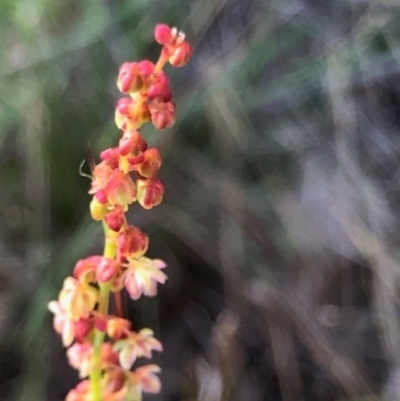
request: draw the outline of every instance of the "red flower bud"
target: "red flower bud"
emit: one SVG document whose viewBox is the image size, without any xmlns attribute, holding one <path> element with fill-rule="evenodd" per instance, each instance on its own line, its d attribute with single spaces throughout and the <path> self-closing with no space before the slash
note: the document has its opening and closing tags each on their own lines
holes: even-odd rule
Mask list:
<svg viewBox="0 0 400 401">
<path fill-rule="evenodd" d="M 96 281 L 104 283 L 111 280 L 117 273 L 121 268 L 121 264 L 118 261 L 104 257 L 102 257 L 100 262 L 97 266 L 96 271 Z"/>
<path fill-rule="evenodd" d="M 154 77 L 154 81 L 149 87 L 147 91 L 147 98 L 152 101 L 153 100 L 157 100 L 161 102 L 168 102 L 171 100 L 172 96 L 169 84 L 169 80 L 163 72 L 161 72 Z"/>
<path fill-rule="evenodd" d="M 150 209 L 155 206 L 159 205 L 162 201 L 164 192 L 164 186 L 160 180 L 156 179 L 137 179 L 137 199 L 141 206 L 146 209 Z"/>
<path fill-rule="evenodd" d="M 132 157 L 128 157 L 128 161 L 130 166 L 133 167 L 133 168 L 142 163 L 145 159 L 144 153 L 141 153 L 140 155 Z"/>
<path fill-rule="evenodd" d="M 175 122 L 175 107 L 174 103 L 170 102 L 164 103 L 154 102 L 149 105 L 151 116 L 151 120 L 156 129 L 161 130 L 172 126 Z"/>
<path fill-rule="evenodd" d="M 146 234 L 144 234 L 138 227 L 130 226 L 118 233 L 116 241 L 118 253 L 120 257 L 132 258 L 135 259 L 140 257 L 144 255 L 148 248 L 149 240 Z"/>
<path fill-rule="evenodd" d="M 184 41 L 172 51 L 170 56 L 169 59 L 170 64 L 174 67 L 181 67 L 187 64 L 191 57 L 192 53 L 192 48 L 191 46 L 188 42 Z"/>
<path fill-rule="evenodd" d="M 82 318 L 74 322 L 74 327 L 75 339 L 77 342 L 81 342 L 85 341 L 87 337 L 90 333 L 93 327 L 93 325 L 90 319 L 88 318 Z"/>
<path fill-rule="evenodd" d="M 174 39 L 173 35 L 171 34 L 171 30 L 172 30 L 168 25 L 164 24 L 157 24 L 154 30 L 154 35 L 155 39 L 159 44 L 163 45 L 171 43 Z"/>
<path fill-rule="evenodd" d="M 98 255 L 95 255 L 79 260 L 76 264 L 73 271 L 73 276 L 82 282 L 91 283 L 95 281 L 95 273 L 98 266 L 102 259 L 102 256 Z"/>
<path fill-rule="evenodd" d="M 142 61 L 138 63 L 138 68 L 143 81 L 146 81 L 151 74 L 153 74 L 155 66 L 151 61 L 147 60 L 142 60 Z"/>
<path fill-rule="evenodd" d="M 105 332 L 106 332 L 107 328 L 107 318 L 103 315 L 99 314 L 95 314 L 93 320 L 94 318 L 94 327 L 100 331 Z"/>
<path fill-rule="evenodd" d="M 129 98 L 120 98 L 117 103 L 115 113 L 115 122 L 118 128 L 123 130 L 134 129 L 138 125 L 137 120 L 135 113 L 135 103 L 133 99 Z"/>
<path fill-rule="evenodd" d="M 157 174 L 160 168 L 162 161 L 161 156 L 157 148 L 152 148 L 148 149 L 144 152 L 144 159 L 142 163 L 138 165 L 136 169 L 139 174 L 143 177 L 148 178 L 154 178 Z"/>
<path fill-rule="evenodd" d="M 125 156 L 129 154 L 133 156 L 138 156 L 147 149 L 147 143 L 143 139 L 138 131 L 135 130 L 125 131 L 119 142 L 119 150 L 121 156 Z"/>
<path fill-rule="evenodd" d="M 119 148 L 115 147 L 117 148 L 110 148 L 106 149 L 100 153 L 100 158 L 112 169 L 117 169 L 119 164 Z"/>
<path fill-rule="evenodd" d="M 105 190 L 103 189 L 99 189 L 95 194 L 95 198 L 99 203 L 104 205 L 108 203 L 107 194 Z"/>
<path fill-rule="evenodd" d="M 117 206 L 115 208 L 104 217 L 104 219 L 108 227 L 113 231 L 118 232 L 121 228 L 126 222 L 125 215 L 122 208 Z"/>
<path fill-rule="evenodd" d="M 117 101 L 116 110 L 117 111 L 121 114 L 123 115 L 127 115 L 129 114 L 132 107 L 135 103 L 135 101 L 131 98 L 124 97 L 122 98 L 121 98 Z"/>
<path fill-rule="evenodd" d="M 125 174 L 119 170 L 115 170 L 112 176 L 109 180 L 104 191 L 106 192 L 108 201 L 111 205 L 115 205 L 120 206 L 125 210 L 127 206 L 136 201 L 136 186 L 129 174 Z"/>
<path fill-rule="evenodd" d="M 127 62 L 122 64 L 120 68 L 119 73 L 117 80 L 117 85 L 119 89 L 122 93 L 126 93 L 135 92 L 141 89 L 143 85 L 143 81 L 140 75 L 140 71 L 138 67 L 138 63 L 134 62 Z"/>
</svg>

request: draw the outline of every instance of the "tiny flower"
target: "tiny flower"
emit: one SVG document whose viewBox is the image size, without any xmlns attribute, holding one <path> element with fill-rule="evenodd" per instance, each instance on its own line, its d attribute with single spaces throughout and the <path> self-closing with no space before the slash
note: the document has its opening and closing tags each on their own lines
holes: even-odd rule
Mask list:
<svg viewBox="0 0 400 401">
<path fill-rule="evenodd" d="M 129 391 L 125 372 L 121 368 L 117 367 L 113 367 L 107 370 L 106 370 L 102 378 L 101 386 L 102 388 L 102 397 L 103 401 L 125 401 L 130 400 L 135 401 L 139 401 L 139 399 L 129 397 L 128 391 Z"/>
<path fill-rule="evenodd" d="M 72 277 L 67 277 L 64 281 L 63 287 L 59 295 L 59 302 L 61 307 L 65 310 L 67 315 L 70 319 L 77 320 L 88 315 L 88 314 L 92 312 L 98 300 L 98 291 L 93 287 L 85 283 L 83 283 Z"/>
<path fill-rule="evenodd" d="M 74 325 L 75 341 L 80 342 L 84 342 L 87 338 L 91 332 L 93 328 L 93 319 L 87 318 L 82 318 L 74 322 Z"/>
<path fill-rule="evenodd" d="M 175 122 L 175 107 L 174 103 L 170 102 L 164 102 L 166 103 L 158 102 L 152 102 L 149 106 L 151 116 L 151 120 L 155 128 L 161 130 L 172 126 Z"/>
<path fill-rule="evenodd" d="M 111 168 L 103 161 L 94 168 L 92 186 L 89 192 L 90 194 L 94 194 L 97 201 L 104 204 L 119 205 L 125 208 L 136 200 L 136 187 L 130 176 L 119 170 L 114 170 Z"/>
<path fill-rule="evenodd" d="M 73 276 L 83 283 L 93 283 L 96 278 L 96 271 L 97 267 L 102 260 L 102 256 L 98 255 L 94 255 L 96 256 L 91 256 L 84 259 L 79 260 L 76 264 L 73 271 Z"/>
<path fill-rule="evenodd" d="M 121 266 L 120 262 L 116 261 L 116 260 L 104 257 L 102 257 L 100 263 L 97 265 L 96 270 L 96 280 L 101 283 L 104 283 L 109 281 L 116 276 L 116 274 L 120 271 L 122 266 Z"/>
<path fill-rule="evenodd" d="M 169 60 L 170 64 L 174 67 L 181 67 L 186 65 L 189 61 L 191 57 L 192 53 L 192 49 L 191 45 L 187 42 L 183 41 L 179 46 L 175 47 L 171 53 Z"/>
<path fill-rule="evenodd" d="M 148 60 L 144 60 L 138 63 L 136 62 L 126 62 L 121 66 L 117 80 L 117 85 L 122 93 L 129 93 L 133 94 L 143 89 L 148 83 L 149 78 L 154 71 L 154 64 Z"/>
<path fill-rule="evenodd" d="M 104 188 L 107 184 L 114 171 L 107 162 L 104 161 L 95 166 L 92 173 L 93 177 L 91 187 L 89 194 L 95 194 L 100 190 L 104 189 Z M 105 202 L 100 202 L 103 203 Z"/>
<path fill-rule="evenodd" d="M 122 93 L 127 93 L 137 91 L 141 89 L 143 85 L 143 81 L 139 73 L 137 65 L 139 63 L 133 62 L 126 62 L 121 65 L 118 76 L 117 81 L 117 85 L 119 89 Z"/>
<path fill-rule="evenodd" d="M 101 381 L 102 397 L 102 401 L 126 401 L 128 398 L 128 388 L 124 373 L 121 369 L 115 368 L 107 370 L 104 374 Z M 74 389 L 70 390 L 66 397 L 65 401 L 94 401 L 90 380 L 84 380 L 77 385 Z M 129 400 L 135 401 L 139 401 L 139 398 L 129 398 Z"/>
<path fill-rule="evenodd" d="M 96 312 L 93 315 L 92 322 L 93 320 L 93 325 L 96 329 L 105 333 L 107 329 L 107 316 L 104 315 Z"/>
<path fill-rule="evenodd" d="M 94 201 L 95 200 L 104 206 L 107 207 L 108 199 L 107 193 L 105 189 L 100 189 L 95 193 L 94 197 Z M 112 178 L 112 175 L 111 176 Z"/>
<path fill-rule="evenodd" d="M 115 170 L 109 181 L 104 189 L 107 195 L 108 202 L 112 205 L 117 205 L 122 206 L 125 211 L 128 205 L 136 201 L 136 186 L 129 174 L 125 174 L 119 170 Z"/>
<path fill-rule="evenodd" d="M 138 358 L 142 357 L 151 358 L 153 350 L 162 351 L 162 346 L 160 342 L 153 337 L 153 331 L 149 329 L 143 329 L 138 332 L 130 332 L 127 338 L 118 341 L 114 344 L 114 348 L 119 354 L 119 360 L 120 364 L 124 369 L 129 370 Z"/>
<path fill-rule="evenodd" d="M 55 331 L 62 336 L 62 342 L 65 347 L 67 347 L 73 342 L 75 334 L 74 325 L 74 320 L 70 319 L 65 310 L 61 305 L 59 301 L 52 301 L 48 303 L 48 308 L 54 315 L 53 322 L 53 326 Z"/>
<path fill-rule="evenodd" d="M 75 387 L 75 388 L 69 391 L 66 397 L 65 401 L 92 401 L 93 399 L 92 395 L 91 394 L 91 389 L 90 382 L 89 380 L 85 380 L 81 382 Z"/>
<path fill-rule="evenodd" d="M 119 206 L 115 206 L 113 210 L 103 217 L 108 227 L 113 231 L 118 232 L 125 223 L 126 225 L 126 220 L 125 215 L 123 209 Z"/>
<path fill-rule="evenodd" d="M 126 336 L 129 331 L 131 324 L 128 320 L 122 318 L 116 317 L 112 317 L 108 319 L 107 326 L 107 335 L 114 340 L 118 340 Z"/>
<path fill-rule="evenodd" d="M 129 373 L 131 385 L 136 385 L 140 387 L 142 391 L 149 393 L 158 393 L 161 388 L 161 383 L 159 377 L 155 374 L 161 371 L 160 367 L 154 364 L 146 365 L 138 368 L 134 371 Z"/>
<path fill-rule="evenodd" d="M 164 192 L 164 186 L 160 180 L 156 179 L 137 179 L 137 199 L 141 206 L 146 209 L 150 209 L 155 206 L 159 205 L 162 201 Z"/>
<path fill-rule="evenodd" d="M 110 168 L 114 170 L 118 168 L 119 162 L 119 149 L 120 148 L 116 147 L 114 148 L 110 148 L 106 149 L 100 153 L 100 157 Z"/>
<path fill-rule="evenodd" d="M 79 377 L 82 378 L 88 377 L 94 368 L 93 363 L 93 347 L 91 343 L 74 343 L 67 351 L 67 355 L 70 365 L 74 368 L 79 371 Z M 101 369 L 106 369 L 106 368 L 115 366 L 118 362 L 118 356 L 110 343 L 106 342 L 101 345 L 100 358 L 100 365 Z"/>
<path fill-rule="evenodd" d="M 147 82 L 147 81 L 152 74 L 153 74 L 155 66 L 151 61 L 147 60 L 143 60 L 138 63 L 138 67 L 140 74 L 145 82 Z"/>
<path fill-rule="evenodd" d="M 149 240 L 146 234 L 145 234 L 138 228 L 133 226 L 129 226 L 123 230 L 118 233 L 116 241 L 117 245 L 118 253 L 120 257 L 133 258 L 138 258 L 144 255 L 148 248 Z"/>
<path fill-rule="evenodd" d="M 136 171 L 143 177 L 148 178 L 154 178 L 157 174 L 161 166 L 162 161 L 160 153 L 157 148 L 147 149 L 144 153 L 144 158 L 143 162 L 136 167 Z"/>
<path fill-rule="evenodd" d="M 67 351 L 67 357 L 70 365 L 79 371 L 79 377 L 83 378 L 87 377 L 90 373 L 90 368 L 93 349 L 92 345 L 89 343 L 74 343 Z"/>
<path fill-rule="evenodd" d="M 149 87 L 147 91 L 147 99 L 151 101 L 156 100 L 160 102 L 168 102 L 172 99 L 172 95 L 169 84 L 169 79 L 164 72 L 160 72 L 153 77 L 153 82 Z"/>
<path fill-rule="evenodd" d="M 153 260 L 145 257 L 142 257 L 138 259 L 128 259 L 127 268 L 122 275 L 124 284 L 127 291 L 132 299 L 136 300 L 140 298 L 142 294 L 151 297 L 155 296 L 157 291 L 157 283 L 164 284 L 167 279 L 167 275 L 160 270 L 166 267 L 166 265 L 162 260 L 156 259 Z"/>
<path fill-rule="evenodd" d="M 125 131 L 139 128 L 142 124 L 150 120 L 150 115 L 147 104 L 143 102 L 137 102 L 131 98 L 121 98 L 117 103 L 115 114 L 115 120 L 117 127 Z"/>
<path fill-rule="evenodd" d="M 123 135 L 119 142 L 119 150 L 121 156 L 128 156 L 126 155 L 135 156 L 140 156 L 147 148 L 147 143 L 143 139 L 140 134 L 137 130 L 127 130 Z"/>
</svg>

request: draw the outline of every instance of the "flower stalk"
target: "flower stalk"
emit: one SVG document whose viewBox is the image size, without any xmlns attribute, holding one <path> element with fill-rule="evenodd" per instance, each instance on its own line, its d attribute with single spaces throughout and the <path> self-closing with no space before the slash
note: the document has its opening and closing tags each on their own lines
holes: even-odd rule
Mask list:
<svg viewBox="0 0 400 401">
<path fill-rule="evenodd" d="M 163 270 L 167 266 L 162 260 L 145 257 L 149 243 L 147 235 L 127 221 L 126 214 L 131 204 L 137 201 L 144 209 L 151 209 L 162 202 L 165 187 L 158 176 L 162 161 L 158 148 L 150 148 L 138 130 L 143 124 L 151 122 L 156 129 L 161 130 L 172 126 L 175 121 L 175 105 L 172 101 L 169 80 L 163 70 L 168 63 L 174 67 L 184 66 L 191 57 L 192 49 L 182 32 L 163 24 L 155 26 L 155 39 L 162 47 L 159 59 L 155 65 L 149 60 L 122 63 L 116 85 L 125 96 L 118 100 L 115 112 L 115 121 L 122 134 L 117 146 L 100 152 L 100 162 L 92 170 L 92 182 L 89 192 L 93 197 L 89 208 L 93 219 L 102 222 L 105 241 L 103 254 L 90 256 L 77 262 L 72 276 L 66 278 L 57 300 L 49 302 L 49 309 L 54 315 L 53 324 L 55 331 L 62 336 L 63 345 L 68 348 L 67 355 L 70 365 L 79 371 L 81 382 L 67 394 L 66 401 L 141 401 L 143 392 L 156 393 L 160 391 L 161 385 L 158 375 L 160 368 L 156 365 L 150 364 L 133 368 L 138 358 L 152 358 L 152 351 L 162 351 L 162 345 L 153 335 L 153 331 L 147 328 L 136 331 L 131 328 L 131 323 L 123 317 L 122 291 L 126 291 L 133 301 L 143 296 L 154 297 L 157 293 L 158 284 L 164 284 L 167 278 Z M 112 293 L 114 299 L 115 315 L 109 314 L 109 301 Z"/>
</svg>

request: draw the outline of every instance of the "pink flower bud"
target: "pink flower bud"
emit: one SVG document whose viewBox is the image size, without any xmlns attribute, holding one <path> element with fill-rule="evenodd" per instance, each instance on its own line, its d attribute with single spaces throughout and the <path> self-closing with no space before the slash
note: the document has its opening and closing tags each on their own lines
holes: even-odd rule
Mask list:
<svg viewBox="0 0 400 401">
<path fill-rule="evenodd" d="M 114 147 L 116 148 L 110 148 L 106 149 L 100 153 L 100 157 L 110 168 L 114 170 L 118 168 L 119 162 L 119 156 L 120 156 L 118 147 Z"/>
<path fill-rule="evenodd" d="M 106 215 L 105 215 L 104 219 L 108 227 L 113 231 L 118 232 L 121 228 L 126 222 L 125 214 L 124 213 L 122 208 L 120 207 L 116 206 L 113 210 Z"/>
<path fill-rule="evenodd" d="M 153 79 L 153 83 L 149 87 L 147 91 L 147 97 L 150 101 L 157 100 L 161 102 L 168 102 L 171 100 L 172 96 L 169 84 L 169 80 L 163 72 L 158 73 Z"/>
<path fill-rule="evenodd" d="M 157 174 L 160 168 L 162 161 L 161 156 L 157 148 L 147 149 L 144 153 L 144 159 L 142 163 L 137 166 L 136 170 L 142 177 L 149 178 L 154 178 Z"/>
<path fill-rule="evenodd" d="M 95 194 L 95 198 L 99 203 L 104 205 L 108 203 L 108 200 L 106 191 L 103 189 L 99 189 Z"/>
<path fill-rule="evenodd" d="M 143 139 L 138 131 L 134 130 L 130 130 L 125 132 L 119 142 L 120 155 L 123 156 L 129 155 L 134 156 L 138 156 L 147 149 L 147 143 Z"/>
<path fill-rule="evenodd" d="M 118 254 L 123 257 L 130 258 L 136 258 L 140 257 L 144 255 L 148 248 L 149 240 L 146 234 L 145 234 L 138 228 L 133 226 L 129 226 L 123 230 L 118 233 L 116 241 L 117 243 Z"/>
<path fill-rule="evenodd" d="M 101 283 L 104 283 L 110 281 L 118 272 L 122 267 L 120 263 L 118 261 L 104 257 L 102 257 L 100 262 L 97 266 L 96 271 L 96 280 Z"/>
<path fill-rule="evenodd" d="M 151 61 L 147 60 L 143 60 L 138 63 L 138 68 L 143 81 L 147 81 L 147 80 L 154 71 L 155 65 Z"/>
<path fill-rule="evenodd" d="M 79 342 L 84 342 L 87 338 L 93 328 L 93 323 L 90 319 L 86 318 L 82 318 L 77 321 L 74 322 L 74 324 L 75 340 Z"/>
<path fill-rule="evenodd" d="M 104 332 L 106 332 L 107 328 L 107 319 L 104 315 L 98 314 L 96 313 L 94 316 L 94 327 L 98 330 Z"/>
<path fill-rule="evenodd" d="M 188 42 L 184 41 L 172 51 L 170 56 L 169 59 L 170 64 L 174 67 L 181 67 L 187 64 L 191 57 L 192 53 L 192 48 L 191 46 Z"/>
<path fill-rule="evenodd" d="M 163 103 L 157 102 L 152 102 L 149 106 L 151 116 L 151 120 L 156 129 L 162 130 L 169 127 L 173 126 L 175 122 L 175 107 L 174 103 L 170 102 Z"/>
<path fill-rule="evenodd" d="M 87 283 L 92 283 L 95 281 L 96 271 L 102 259 L 102 256 L 97 255 L 91 256 L 84 259 L 79 260 L 76 264 L 73 271 L 73 276 L 82 282 Z"/>
<path fill-rule="evenodd" d="M 162 45 L 168 44 L 172 42 L 174 38 L 172 34 L 171 33 L 171 29 L 168 25 L 164 24 L 157 24 L 154 31 L 154 35 L 156 42 Z"/>
<path fill-rule="evenodd" d="M 146 209 L 150 209 L 155 206 L 159 205 L 162 201 L 164 192 L 164 186 L 160 180 L 156 179 L 137 179 L 137 199 L 141 206 Z"/>
<path fill-rule="evenodd" d="M 127 62 L 122 64 L 120 68 L 119 73 L 117 80 L 117 85 L 119 89 L 122 93 L 126 93 L 135 92 L 141 89 L 143 85 L 143 81 L 140 75 L 140 71 L 138 67 L 138 63 L 134 62 Z"/>
</svg>

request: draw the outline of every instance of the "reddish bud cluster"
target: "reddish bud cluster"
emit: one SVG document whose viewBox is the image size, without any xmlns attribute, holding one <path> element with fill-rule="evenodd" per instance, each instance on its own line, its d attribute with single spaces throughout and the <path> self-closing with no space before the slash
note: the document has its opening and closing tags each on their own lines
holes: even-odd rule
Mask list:
<svg viewBox="0 0 400 401">
<path fill-rule="evenodd" d="M 121 92 L 130 97 L 123 97 L 118 100 L 115 111 L 115 123 L 122 133 L 118 146 L 104 150 L 100 153 L 101 162 L 93 168 L 90 192 L 93 197 L 89 207 L 94 220 L 103 222 L 105 227 L 106 243 L 104 255 L 95 255 L 80 260 L 76 263 L 72 277 L 66 277 L 57 301 L 49 302 L 49 309 L 54 315 L 53 323 L 55 331 L 61 335 L 64 346 L 69 347 L 67 354 L 70 365 L 78 370 L 83 381 L 67 395 L 66 401 L 122 401 L 128 399 L 140 400 L 142 392 L 156 393 L 160 390 L 159 367 L 155 365 L 146 365 L 130 371 L 137 358 L 152 358 L 152 351 L 162 351 L 162 344 L 153 337 L 153 330 L 143 329 L 138 332 L 133 331 L 129 321 L 120 317 L 108 315 L 108 296 L 110 292 L 118 293 L 124 288 L 134 301 L 143 296 L 156 296 L 158 284 L 164 284 L 168 278 L 162 270 L 167 266 L 162 260 L 144 257 L 149 245 L 149 237 L 138 228 L 128 224 L 125 214 L 132 203 L 136 201 L 145 209 L 150 209 L 162 202 L 165 187 L 157 177 L 162 161 L 158 148 L 150 148 L 137 129 L 150 120 L 156 129 L 162 130 L 173 125 L 175 121 L 175 105 L 172 101 L 169 79 L 162 70 L 167 61 L 176 68 L 185 65 L 191 56 L 192 48 L 185 40 L 184 34 L 166 25 L 160 24 L 155 27 L 155 39 L 162 47 L 160 58 L 156 64 L 147 60 L 122 63 L 116 83 Z"/>
<path fill-rule="evenodd" d="M 172 28 L 167 25 L 163 24 L 158 24 L 155 28 L 155 40 L 160 44 L 164 46 L 162 52 L 163 56 L 168 57 L 168 60 L 172 66 L 177 67 L 181 67 L 187 64 L 192 54 L 192 48 L 190 44 L 185 40 L 185 34 L 177 30 L 177 28 Z"/>
</svg>

